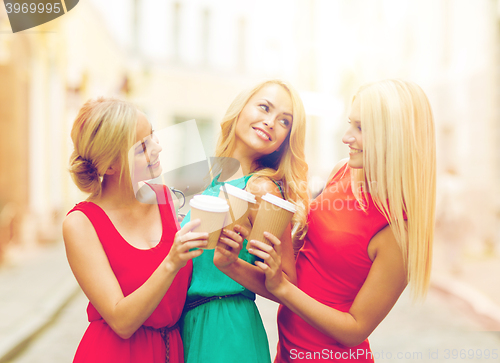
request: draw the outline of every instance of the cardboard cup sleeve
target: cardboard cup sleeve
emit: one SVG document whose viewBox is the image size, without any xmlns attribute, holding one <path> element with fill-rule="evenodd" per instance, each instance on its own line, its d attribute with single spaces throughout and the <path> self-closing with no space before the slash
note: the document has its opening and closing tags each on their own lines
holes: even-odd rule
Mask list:
<svg viewBox="0 0 500 363">
<path fill-rule="evenodd" d="M 286 228 L 291 221 L 295 211 L 295 206 L 291 203 L 273 195 L 268 193 L 263 197 L 252 229 L 250 234 L 247 239 L 260 241 L 272 245 L 272 244 L 268 239 L 264 237 L 264 232 L 268 232 L 279 238 L 281 238 Z M 250 247 L 247 243 L 247 249 Z"/>
</svg>

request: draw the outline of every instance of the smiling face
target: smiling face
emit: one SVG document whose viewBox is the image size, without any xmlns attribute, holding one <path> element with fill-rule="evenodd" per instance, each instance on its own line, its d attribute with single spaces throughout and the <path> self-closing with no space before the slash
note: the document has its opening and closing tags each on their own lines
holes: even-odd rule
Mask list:
<svg viewBox="0 0 500 363">
<path fill-rule="evenodd" d="M 362 134 L 360 114 L 360 104 L 358 98 L 355 98 L 353 102 L 351 107 L 351 111 L 349 117 L 349 121 L 350 125 L 343 138 L 342 137 L 342 141 L 349 146 L 350 150 L 349 155 L 349 161 L 348 163 L 351 168 L 363 168 L 363 149 Z"/>
<path fill-rule="evenodd" d="M 235 131 L 236 143 L 236 152 L 245 155 L 251 155 L 256 159 L 264 155 L 268 155 L 279 149 L 291 130 L 293 119 L 293 110 L 291 97 L 283 87 L 277 84 L 268 84 L 263 87 L 252 96 L 242 110 L 238 118 Z"/>
<path fill-rule="evenodd" d="M 129 155 L 129 159 L 131 163 L 131 173 L 133 183 L 158 177 L 162 173 L 162 168 L 160 163 L 159 154 L 162 149 L 158 142 L 157 138 L 154 134 L 152 127 L 146 117 L 142 112 L 138 112 L 138 115 L 136 129 L 136 142 L 130 150 Z"/>
</svg>

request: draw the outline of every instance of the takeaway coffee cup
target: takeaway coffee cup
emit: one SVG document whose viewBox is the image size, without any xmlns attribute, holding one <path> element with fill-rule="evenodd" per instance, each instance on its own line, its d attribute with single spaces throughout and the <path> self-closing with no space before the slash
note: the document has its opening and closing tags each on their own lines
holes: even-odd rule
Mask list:
<svg viewBox="0 0 500 363">
<path fill-rule="evenodd" d="M 209 233 L 207 246 L 204 249 L 214 249 L 216 246 L 228 212 L 229 211 L 229 207 L 226 201 L 220 198 L 214 196 L 200 195 L 196 195 L 190 200 L 191 212 L 191 220 L 197 219 L 201 219 L 201 224 L 192 231 L 198 232 L 207 232 Z"/>
<path fill-rule="evenodd" d="M 290 222 L 296 210 L 293 204 L 274 195 L 268 193 L 263 196 L 250 234 L 247 241 L 256 240 L 270 244 L 273 244 L 262 234 L 266 231 L 274 235 L 278 238 L 281 238 L 287 226 Z M 247 243 L 247 249 L 250 247 Z"/>
<path fill-rule="evenodd" d="M 234 225 L 239 224 L 241 225 L 248 216 L 250 209 L 251 205 L 257 203 L 254 195 L 246 191 L 229 184 L 226 184 L 220 187 L 219 198 L 223 198 L 227 202 L 229 209 L 228 216 L 226 220 L 226 227 L 230 229 L 234 228 Z"/>
</svg>

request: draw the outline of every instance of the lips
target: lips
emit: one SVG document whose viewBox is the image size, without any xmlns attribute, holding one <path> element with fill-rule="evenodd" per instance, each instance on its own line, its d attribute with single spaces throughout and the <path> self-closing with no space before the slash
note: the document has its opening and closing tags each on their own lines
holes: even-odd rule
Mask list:
<svg viewBox="0 0 500 363">
<path fill-rule="evenodd" d="M 361 149 L 357 149 L 350 147 L 350 154 L 356 154 L 361 153 L 364 151 Z"/>
<path fill-rule="evenodd" d="M 268 133 L 261 129 L 256 127 L 253 127 L 257 135 L 263 139 L 270 141 L 272 141 L 272 139 L 270 135 Z"/>
<path fill-rule="evenodd" d="M 159 161 L 161 160 L 157 159 L 155 162 L 151 163 L 148 164 L 148 167 L 157 167 L 159 165 Z"/>
</svg>

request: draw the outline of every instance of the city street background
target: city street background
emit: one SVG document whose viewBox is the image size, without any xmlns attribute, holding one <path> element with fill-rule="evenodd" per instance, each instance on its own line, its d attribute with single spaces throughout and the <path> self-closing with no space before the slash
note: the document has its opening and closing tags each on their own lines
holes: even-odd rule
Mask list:
<svg viewBox="0 0 500 363">
<path fill-rule="evenodd" d="M 219 122 L 232 99 L 246 87 L 266 78 L 281 78 L 290 82 L 301 94 L 307 113 L 306 153 L 311 193 L 319 192 L 335 163 L 348 155 L 342 141 L 352 96 L 361 84 L 387 78 L 401 78 L 417 82 L 428 95 L 436 120 L 438 171 L 437 217 L 432 283 L 427 301 L 413 306 L 406 293 L 372 335 L 371 343 L 377 362 L 458 361 L 494 361 L 492 351 L 500 352 L 500 77 L 500 0 L 257 0 L 253 1 L 207 0 L 82 0 L 67 14 L 35 28 L 12 34 L 4 3 L 0 0 L 0 362 L 69 362 L 86 327 L 86 299 L 77 286 L 65 259 L 60 223 L 69 209 L 87 197 L 74 186 L 67 170 L 72 145 L 69 135 L 77 111 L 87 99 L 103 95 L 128 99 L 144 111 L 157 130 L 195 119 L 206 156 L 212 155 L 219 131 Z M 276 344 L 276 304 L 263 300 L 258 301 L 274 353 Z M 171 157 L 182 163 L 189 158 L 187 134 Z"/>
</svg>

